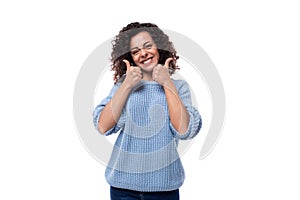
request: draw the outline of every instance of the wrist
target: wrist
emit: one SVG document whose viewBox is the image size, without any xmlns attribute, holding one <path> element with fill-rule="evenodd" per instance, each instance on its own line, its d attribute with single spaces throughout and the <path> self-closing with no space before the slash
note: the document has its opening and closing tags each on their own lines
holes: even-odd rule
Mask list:
<svg viewBox="0 0 300 200">
<path fill-rule="evenodd" d="M 129 83 L 125 80 L 124 81 L 122 84 L 122 89 L 126 91 L 131 91 L 131 90 L 133 87 L 133 85 Z"/>
<path fill-rule="evenodd" d="M 165 89 L 165 86 L 167 88 L 172 87 L 174 85 L 172 80 L 170 77 L 169 79 L 164 81 L 162 85 Z"/>
</svg>

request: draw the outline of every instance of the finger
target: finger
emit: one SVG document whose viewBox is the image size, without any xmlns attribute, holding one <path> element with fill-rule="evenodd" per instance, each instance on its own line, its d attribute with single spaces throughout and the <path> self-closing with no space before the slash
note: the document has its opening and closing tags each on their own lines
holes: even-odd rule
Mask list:
<svg viewBox="0 0 300 200">
<path fill-rule="evenodd" d="M 156 78 L 156 76 L 153 72 L 152 77 L 153 81 L 157 81 L 155 80 Z"/>
<path fill-rule="evenodd" d="M 134 72 L 138 73 L 142 73 L 141 69 L 138 67 L 134 67 L 133 70 Z"/>
<path fill-rule="evenodd" d="M 138 71 L 140 75 L 141 78 L 143 78 L 143 74 L 142 70 L 138 67 Z"/>
<path fill-rule="evenodd" d="M 126 64 L 127 72 L 130 68 L 130 62 L 125 59 L 123 60 L 122 61 Z"/>
<path fill-rule="evenodd" d="M 139 77 L 142 77 L 142 70 L 141 72 L 140 68 L 136 67 L 135 66 L 134 71 Z"/>
<path fill-rule="evenodd" d="M 137 72 L 142 72 L 140 67 L 134 67 L 134 70 Z"/>
<path fill-rule="evenodd" d="M 168 58 L 165 62 L 164 66 L 168 68 L 169 68 L 169 63 L 174 59 L 172 58 Z"/>
<path fill-rule="evenodd" d="M 153 70 L 152 75 L 153 81 L 154 79 L 154 82 L 157 77 L 157 73 L 158 75 L 157 70 Z"/>
<path fill-rule="evenodd" d="M 142 74 L 138 74 L 138 76 L 141 80 L 143 77 L 143 75 Z"/>
<path fill-rule="evenodd" d="M 157 71 L 157 66 L 153 69 L 152 73 L 152 77 L 154 77 L 156 75 Z"/>
</svg>

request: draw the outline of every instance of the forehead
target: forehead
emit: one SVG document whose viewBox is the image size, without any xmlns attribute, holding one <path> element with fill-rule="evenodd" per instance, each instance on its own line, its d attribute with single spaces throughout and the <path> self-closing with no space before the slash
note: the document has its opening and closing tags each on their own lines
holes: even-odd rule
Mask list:
<svg viewBox="0 0 300 200">
<path fill-rule="evenodd" d="M 151 36 L 148 32 L 144 31 L 142 32 L 141 32 L 135 35 L 131 38 L 130 44 L 130 48 L 138 47 L 143 46 L 144 43 L 149 41 L 152 42 L 153 42 L 153 40 Z"/>
</svg>

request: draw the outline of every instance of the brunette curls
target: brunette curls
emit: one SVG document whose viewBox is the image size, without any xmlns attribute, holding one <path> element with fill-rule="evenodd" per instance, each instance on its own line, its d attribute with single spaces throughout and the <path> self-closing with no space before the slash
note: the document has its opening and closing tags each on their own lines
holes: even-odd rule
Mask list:
<svg viewBox="0 0 300 200">
<path fill-rule="evenodd" d="M 178 67 L 176 64 L 176 60 L 180 57 L 176 55 L 176 51 L 174 47 L 172 42 L 170 41 L 168 36 L 156 25 L 152 23 L 143 23 L 135 22 L 129 24 L 121 30 L 112 42 L 112 48 L 111 59 L 112 65 L 111 70 L 115 72 L 114 75 L 114 83 L 117 83 L 123 76 L 126 72 L 126 64 L 122 60 L 127 59 L 133 66 L 133 60 L 131 56 L 130 49 L 130 41 L 132 37 L 141 32 L 144 31 L 148 32 L 151 36 L 153 40 L 157 47 L 159 54 L 159 59 L 158 63 L 163 65 L 167 58 L 173 58 L 173 61 L 170 62 L 169 69 L 170 74 L 173 74 Z"/>
</svg>

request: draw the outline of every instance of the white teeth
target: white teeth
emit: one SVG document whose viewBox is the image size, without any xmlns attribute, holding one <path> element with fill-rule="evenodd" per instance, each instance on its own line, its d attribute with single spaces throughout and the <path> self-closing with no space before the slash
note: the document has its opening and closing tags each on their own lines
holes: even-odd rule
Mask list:
<svg viewBox="0 0 300 200">
<path fill-rule="evenodd" d="M 144 62 L 146 64 L 150 62 L 150 59 L 149 59 Z"/>
<path fill-rule="evenodd" d="M 147 60 L 142 63 L 146 64 L 150 62 L 152 60 L 150 59 Z"/>
</svg>

